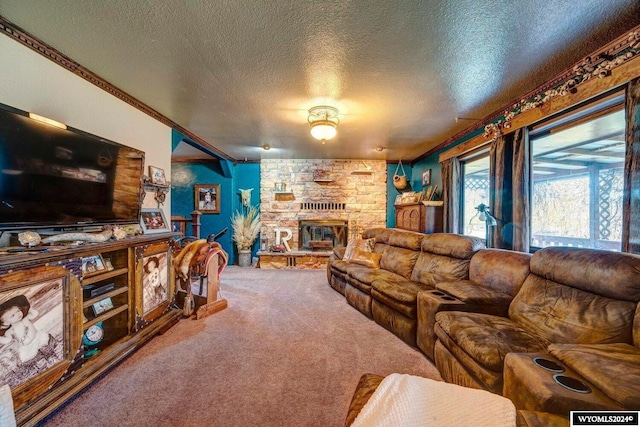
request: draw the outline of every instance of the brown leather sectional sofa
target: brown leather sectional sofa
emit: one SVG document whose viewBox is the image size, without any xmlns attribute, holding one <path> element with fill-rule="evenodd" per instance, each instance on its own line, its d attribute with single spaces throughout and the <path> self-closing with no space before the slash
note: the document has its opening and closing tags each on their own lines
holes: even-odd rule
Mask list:
<svg viewBox="0 0 640 427">
<path fill-rule="evenodd" d="M 532 255 L 510 251 L 484 249 L 481 241 L 473 237 L 440 233 L 427 235 L 392 229 L 369 229 L 363 235 L 363 239 L 375 239 L 374 253 L 380 254 L 379 269 L 344 261 L 344 249 L 335 249 L 327 268 L 329 284 L 344 296 L 351 305 L 413 346 L 417 347 L 433 360 L 446 381 L 466 386 L 485 389 L 508 396 L 520 411 L 518 419 L 550 419 L 543 412 L 567 416 L 571 409 L 640 409 L 640 256 L 577 248 L 546 248 Z M 588 393 L 572 390 L 583 386 L 589 389 Z"/>
</svg>

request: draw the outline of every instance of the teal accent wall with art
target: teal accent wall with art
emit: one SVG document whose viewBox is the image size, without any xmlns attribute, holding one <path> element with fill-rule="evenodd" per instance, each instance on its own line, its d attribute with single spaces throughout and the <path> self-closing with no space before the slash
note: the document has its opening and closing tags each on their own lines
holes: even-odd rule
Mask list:
<svg viewBox="0 0 640 427">
<path fill-rule="evenodd" d="M 394 206 L 396 197 L 403 193 L 396 189 L 393 183 L 393 178 L 397 167 L 396 163 L 391 164 L 387 164 L 387 228 L 391 228 L 395 227 L 395 210 Z M 412 188 L 420 188 L 415 186 L 411 183 L 413 167 L 403 163 L 403 167 L 408 180 Z M 409 187 L 404 191 L 412 191 Z"/>
<path fill-rule="evenodd" d="M 213 214 L 209 213 L 201 215 L 201 228 L 200 235 L 203 239 L 210 234 L 215 234 L 226 228 L 227 232 L 217 239 L 229 256 L 229 264 L 234 264 L 237 257 L 237 251 L 232 238 L 231 215 L 242 208 L 239 190 L 253 188 L 250 204 L 257 206 L 260 202 L 260 165 L 256 163 L 248 164 L 234 164 L 224 159 L 219 159 L 206 163 L 173 163 L 171 173 L 171 193 L 172 215 L 191 218 L 191 212 L 195 210 L 195 196 L 194 185 L 199 184 L 220 184 L 220 213 Z M 192 143 L 178 132 L 174 131 L 172 145 L 174 149 L 181 141 Z M 259 245 L 257 240 L 253 247 L 254 257 Z"/>
</svg>

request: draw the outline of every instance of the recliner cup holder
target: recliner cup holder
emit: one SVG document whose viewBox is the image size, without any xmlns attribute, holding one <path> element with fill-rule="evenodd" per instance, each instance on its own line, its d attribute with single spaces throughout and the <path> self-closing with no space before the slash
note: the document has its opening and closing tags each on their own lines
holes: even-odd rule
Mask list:
<svg viewBox="0 0 640 427">
<path fill-rule="evenodd" d="M 448 301 L 455 301 L 455 298 L 450 296 L 445 296 L 447 295 L 441 297 L 441 298 Z"/>
<path fill-rule="evenodd" d="M 541 357 L 533 357 L 533 363 L 537 366 L 550 371 L 560 373 L 565 371 L 564 367 L 558 363 L 552 360 Z"/>
<path fill-rule="evenodd" d="M 445 293 L 441 291 L 435 290 L 436 291 L 431 291 L 432 294 L 437 296 L 441 296 L 441 297 L 446 295 Z"/>
<path fill-rule="evenodd" d="M 560 385 L 572 391 L 585 394 L 590 393 L 591 391 L 590 387 L 581 381 L 575 378 L 560 374 L 554 374 L 553 377 L 554 381 Z"/>
</svg>

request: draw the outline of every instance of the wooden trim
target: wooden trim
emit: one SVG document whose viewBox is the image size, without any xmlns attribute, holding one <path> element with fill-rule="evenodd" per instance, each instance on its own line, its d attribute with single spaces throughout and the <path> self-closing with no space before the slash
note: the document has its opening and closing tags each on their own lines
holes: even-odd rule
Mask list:
<svg viewBox="0 0 640 427">
<path fill-rule="evenodd" d="M 132 106 L 156 120 L 181 133 L 188 138 L 219 156 L 235 163 L 235 159 L 215 147 L 194 133 L 173 121 L 149 106 L 130 95 L 66 56 L 54 48 L 33 36 L 0 15 L 0 32 L 47 58 L 71 72 L 105 91 L 111 95 Z"/>
<path fill-rule="evenodd" d="M 540 107 L 522 113 L 514 118 L 511 123 L 510 133 L 519 128 L 525 127 L 542 120 L 552 115 L 560 112 L 597 96 L 605 92 L 616 88 L 625 84 L 634 78 L 640 75 L 640 55 L 612 70 L 611 75 L 604 78 L 591 79 L 578 87 L 576 92 L 559 97 L 552 100 Z M 458 156 L 463 153 L 483 144 L 489 143 L 492 139 L 481 134 L 439 155 L 439 162 Z"/>
</svg>

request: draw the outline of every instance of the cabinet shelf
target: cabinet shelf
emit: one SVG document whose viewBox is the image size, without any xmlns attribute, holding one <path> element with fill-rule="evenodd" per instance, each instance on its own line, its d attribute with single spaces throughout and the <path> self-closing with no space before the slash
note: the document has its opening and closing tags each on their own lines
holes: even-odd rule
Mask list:
<svg viewBox="0 0 640 427">
<path fill-rule="evenodd" d="M 83 308 L 87 308 L 94 304 L 95 303 L 109 297 L 113 297 L 119 295 L 128 291 L 128 287 L 120 287 L 111 291 L 98 296 L 87 300 L 83 302 Z"/>
<path fill-rule="evenodd" d="M 125 268 L 120 268 L 116 269 L 92 276 L 83 279 L 83 285 L 89 285 L 97 282 L 115 277 L 124 274 L 128 273 L 128 267 L 123 267 Z"/>
<path fill-rule="evenodd" d="M 110 318 L 113 317 L 122 312 L 128 310 L 129 307 L 128 304 L 126 304 L 116 307 L 101 315 L 84 323 L 83 326 L 83 331 L 94 325 L 102 321 L 105 321 Z"/>
</svg>

